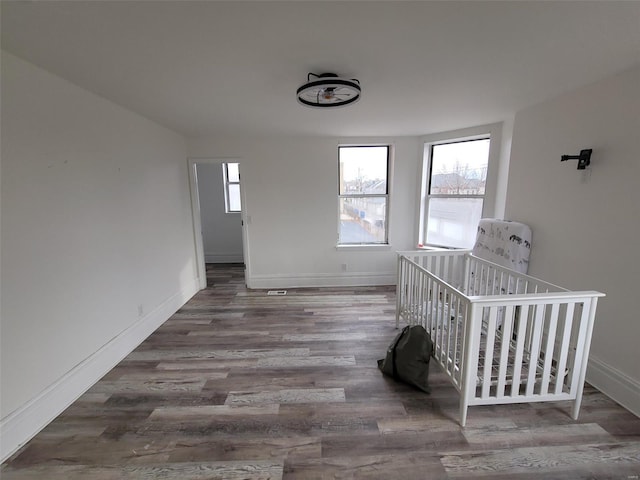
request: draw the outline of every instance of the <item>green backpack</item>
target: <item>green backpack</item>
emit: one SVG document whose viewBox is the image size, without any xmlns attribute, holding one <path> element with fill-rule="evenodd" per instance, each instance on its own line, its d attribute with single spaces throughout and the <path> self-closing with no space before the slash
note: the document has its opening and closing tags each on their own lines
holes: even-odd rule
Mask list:
<svg viewBox="0 0 640 480">
<path fill-rule="evenodd" d="M 392 377 L 396 380 L 409 384 L 425 392 L 430 393 L 428 382 L 429 362 L 434 349 L 429 333 L 420 325 L 414 326 L 406 326 L 395 338 L 388 348 L 384 359 L 378 360 L 378 366 L 382 373 Z"/>
</svg>

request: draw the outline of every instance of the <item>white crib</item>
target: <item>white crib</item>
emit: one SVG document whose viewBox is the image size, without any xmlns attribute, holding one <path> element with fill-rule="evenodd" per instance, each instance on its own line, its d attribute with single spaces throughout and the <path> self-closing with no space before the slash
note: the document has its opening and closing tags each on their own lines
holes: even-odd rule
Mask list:
<svg viewBox="0 0 640 480">
<path fill-rule="evenodd" d="M 470 251 L 437 249 L 406 252 L 398 252 L 398 269 L 396 327 L 403 321 L 410 325 L 421 324 L 430 332 L 434 345 L 434 358 L 460 393 L 460 425 L 465 426 L 468 406 L 480 405 L 569 400 L 573 401 L 572 418 L 578 418 L 597 303 L 603 293 L 592 291 L 573 292 L 474 256 Z"/>
</svg>

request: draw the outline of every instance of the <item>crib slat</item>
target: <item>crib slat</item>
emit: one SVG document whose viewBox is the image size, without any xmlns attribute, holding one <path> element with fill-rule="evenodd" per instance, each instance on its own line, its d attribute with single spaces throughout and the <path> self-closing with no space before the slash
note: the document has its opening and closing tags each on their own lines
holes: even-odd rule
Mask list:
<svg viewBox="0 0 640 480">
<path fill-rule="evenodd" d="M 425 327 L 431 335 L 433 334 L 432 330 L 434 327 L 434 322 L 435 322 L 433 309 L 434 301 L 434 293 L 435 285 L 433 279 L 425 274 L 423 274 L 424 276 L 425 289 L 422 300 L 424 305 L 425 311 Z M 435 339 L 432 340 L 435 342 Z"/>
<path fill-rule="evenodd" d="M 403 304 L 402 299 L 402 289 L 404 288 L 404 284 L 402 278 L 402 269 L 403 261 L 402 257 L 398 257 L 397 262 L 397 266 L 398 280 L 396 286 L 396 330 L 399 326 L 400 322 L 401 309 Z"/>
<path fill-rule="evenodd" d="M 456 365 L 458 365 L 462 357 L 462 345 L 458 341 L 460 333 L 461 323 L 462 319 L 466 318 L 468 312 L 465 305 L 465 311 L 462 311 L 462 305 L 459 297 L 456 307 L 456 320 L 454 323 L 454 345 L 452 354 L 453 363 L 451 369 L 459 386 L 461 380 L 460 375 L 461 370 L 459 367 L 456 371 Z"/>
<path fill-rule="evenodd" d="M 570 340 L 573 324 L 573 320 L 575 305 L 575 303 L 568 303 L 564 324 L 562 341 L 559 359 L 558 361 L 556 377 L 555 394 L 561 393 L 563 389 L 565 372 L 567 362 L 567 358 L 570 346 Z"/>
<path fill-rule="evenodd" d="M 484 362 L 484 368 L 481 397 L 485 398 L 489 397 L 492 377 L 492 369 L 495 338 L 496 329 L 497 307 L 493 306 L 489 308 L 489 316 L 486 335 L 485 357 Z"/>
<path fill-rule="evenodd" d="M 544 351 L 544 364 L 541 382 L 540 394 L 545 396 L 548 392 L 548 389 L 553 358 L 556 333 L 560 305 L 555 302 L 552 306 L 548 324 L 546 344 Z"/>
<path fill-rule="evenodd" d="M 459 314 L 459 297 L 452 292 L 452 296 L 450 299 L 449 322 L 447 343 L 448 349 L 448 360 L 449 364 L 447 369 L 451 375 L 454 371 L 457 340 L 456 337 L 456 325 L 458 324 Z"/>
<path fill-rule="evenodd" d="M 509 355 L 511 343 L 511 333 L 513 321 L 513 314 L 514 306 L 510 305 L 505 308 L 503 322 L 500 361 L 499 367 L 497 388 L 496 395 L 498 397 L 503 397 L 505 392 L 506 378 L 508 370 L 507 368 L 509 359 Z"/>
<path fill-rule="evenodd" d="M 443 266 L 441 271 L 440 278 L 450 283 L 449 270 L 450 257 L 447 257 L 443 256 Z"/>
<path fill-rule="evenodd" d="M 416 287 L 415 283 L 416 277 L 416 270 L 412 269 L 409 276 L 410 278 L 409 301 L 410 314 L 409 323 L 413 325 L 415 323 Z"/>
<path fill-rule="evenodd" d="M 523 360 L 524 346 L 527 338 L 529 311 L 531 307 L 529 305 L 521 307 L 520 318 L 518 319 L 518 323 L 516 336 L 516 348 L 513 367 L 513 376 L 511 392 L 511 397 L 515 397 L 519 395 L 521 380 L 521 375 Z"/>
<path fill-rule="evenodd" d="M 585 345 L 585 339 L 589 325 L 588 319 L 590 310 L 586 305 L 583 309 L 579 325 L 579 329 L 577 341 L 577 346 L 574 358 L 574 364 L 572 367 L 572 375 L 570 389 L 571 395 L 574 395 L 578 387 L 580 372 L 581 371 Z"/>
<path fill-rule="evenodd" d="M 431 296 L 429 309 L 431 316 L 430 332 L 432 336 L 432 341 L 435 347 L 437 346 L 438 350 L 436 350 L 435 355 L 438 360 L 441 354 L 439 353 L 440 345 L 438 340 L 439 326 L 439 313 L 438 308 L 439 288 L 439 284 L 436 282 L 431 282 Z"/>
<path fill-rule="evenodd" d="M 422 311 L 421 316 L 422 321 L 421 322 L 424 327 L 428 332 L 428 327 L 431 320 L 429 311 L 430 281 L 431 280 L 425 273 L 421 271 L 420 274 L 420 306 Z"/>
<path fill-rule="evenodd" d="M 440 347 L 440 361 L 442 362 L 446 361 L 445 329 L 446 327 L 446 304 L 445 300 L 446 294 L 446 289 L 443 285 L 439 285 L 439 293 L 437 301 L 438 309 L 438 325 L 437 336 Z"/>
<path fill-rule="evenodd" d="M 414 299 L 413 308 L 414 314 L 413 325 L 421 324 L 421 299 L 423 294 L 420 289 L 420 282 L 422 275 L 420 271 L 416 271 L 414 277 L 413 283 L 414 287 Z"/>
<path fill-rule="evenodd" d="M 447 372 L 449 372 L 451 361 L 451 340 L 452 328 L 453 324 L 451 320 L 453 310 L 452 301 L 453 303 L 452 293 L 449 291 L 446 292 L 449 297 L 448 304 L 448 309 L 447 313 L 446 318 L 443 319 L 443 322 L 446 326 L 446 332 L 443 332 L 446 354 L 444 357 L 446 360 L 445 368 Z"/>
<path fill-rule="evenodd" d="M 413 302 L 413 297 L 412 292 L 413 286 L 412 282 L 413 270 L 407 262 L 407 269 L 404 273 L 406 283 L 405 290 L 405 310 L 407 318 L 406 319 L 408 323 L 411 323 L 411 313 Z"/>
<path fill-rule="evenodd" d="M 420 271 L 418 271 L 418 277 L 417 281 L 418 287 L 417 295 L 418 297 L 417 299 L 418 303 L 416 304 L 417 316 L 417 321 L 420 325 L 424 326 L 425 321 L 424 312 L 424 274 Z"/>
<path fill-rule="evenodd" d="M 482 273 L 481 277 L 482 285 L 481 294 L 484 295 L 488 295 L 488 283 L 489 271 L 489 267 L 483 264 L 482 269 Z"/>
<path fill-rule="evenodd" d="M 526 389 L 526 395 L 531 396 L 534 391 L 537 369 L 537 365 L 540 352 L 540 346 L 544 321 L 544 305 L 538 304 L 535 307 L 535 317 L 533 323 L 532 339 L 530 352 L 529 367 Z"/>
<path fill-rule="evenodd" d="M 493 284 L 492 282 L 493 280 L 493 272 L 494 270 L 490 267 L 492 266 L 487 266 L 486 272 L 485 285 L 485 289 L 486 295 L 491 295 L 492 293 L 491 289 Z"/>
<path fill-rule="evenodd" d="M 439 361 L 442 357 L 442 352 L 441 350 L 442 346 L 439 340 L 440 328 L 439 298 L 441 285 L 436 281 L 430 278 L 429 277 L 430 288 L 431 286 L 429 304 L 428 308 L 431 320 L 430 323 L 430 329 L 429 333 L 431 334 L 432 340 L 434 347 L 434 357 Z"/>
<path fill-rule="evenodd" d="M 404 278 L 405 284 L 403 291 L 404 299 L 405 302 L 404 307 L 405 321 L 410 322 L 411 320 L 410 316 L 411 314 L 411 290 L 412 286 L 410 282 L 411 276 L 410 266 L 406 260 L 403 274 Z"/>
<path fill-rule="evenodd" d="M 460 299 L 457 295 L 452 299 L 451 306 L 452 309 L 451 314 L 453 318 L 450 325 L 449 359 L 450 363 L 449 369 L 452 377 L 455 371 L 455 367 L 457 360 L 458 341 L 457 336 L 457 326 L 460 318 Z"/>
<path fill-rule="evenodd" d="M 454 317 L 449 323 L 447 343 L 448 347 L 448 359 L 447 370 L 450 375 L 453 376 L 455 369 L 455 364 L 457 344 L 457 336 L 456 338 L 459 313 L 459 297 L 456 296 L 451 298 L 451 308 L 450 315 Z"/>
<path fill-rule="evenodd" d="M 478 293 L 479 289 L 479 284 L 480 284 L 479 280 L 480 274 L 478 266 L 478 262 L 474 259 L 473 264 L 472 262 L 473 268 L 472 273 L 473 271 L 472 288 L 471 295 L 474 295 Z"/>
</svg>

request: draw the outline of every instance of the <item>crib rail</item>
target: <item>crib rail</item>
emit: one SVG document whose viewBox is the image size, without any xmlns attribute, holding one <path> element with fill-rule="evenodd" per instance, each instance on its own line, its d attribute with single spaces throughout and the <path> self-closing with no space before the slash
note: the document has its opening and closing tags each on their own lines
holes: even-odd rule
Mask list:
<svg viewBox="0 0 640 480">
<path fill-rule="evenodd" d="M 572 416 L 577 419 L 581 400 L 597 301 L 603 294 L 599 292 L 572 292 L 536 278 L 515 272 L 478 258 L 465 251 L 421 251 L 398 254 L 398 273 L 396 326 L 402 320 L 410 324 L 421 324 L 430 332 L 434 345 L 434 357 L 461 394 L 460 421 L 464 427 L 468 406 L 508 403 L 569 400 L 574 402 Z"/>
<path fill-rule="evenodd" d="M 507 268 L 475 256 L 469 253 L 465 258 L 465 267 L 464 280 L 462 289 L 466 295 L 493 295 L 539 293 L 559 291 L 568 291 L 563 288 L 536 278 Z"/>
<path fill-rule="evenodd" d="M 468 261 L 467 257 L 472 251 L 460 249 L 434 249 L 425 250 L 398 252 L 398 258 L 403 257 L 422 267 L 436 276 L 440 279 L 450 284 L 456 288 L 462 290 L 465 280 L 464 276 L 465 272 L 464 264 Z"/>
<path fill-rule="evenodd" d="M 399 275 L 397 294 L 396 327 L 402 318 L 409 325 L 421 325 L 430 333 L 434 348 L 434 357 L 439 364 L 448 374 L 457 388 L 461 389 L 461 371 L 459 367 L 463 353 L 464 325 L 457 320 L 459 315 L 467 316 L 471 302 L 458 289 L 442 280 L 435 274 L 404 256 L 400 256 L 398 269 Z M 456 267 L 460 268 L 463 264 L 457 265 L 457 260 L 464 258 L 457 255 L 447 255 L 438 262 L 427 262 L 438 271 L 442 273 Z"/>
</svg>

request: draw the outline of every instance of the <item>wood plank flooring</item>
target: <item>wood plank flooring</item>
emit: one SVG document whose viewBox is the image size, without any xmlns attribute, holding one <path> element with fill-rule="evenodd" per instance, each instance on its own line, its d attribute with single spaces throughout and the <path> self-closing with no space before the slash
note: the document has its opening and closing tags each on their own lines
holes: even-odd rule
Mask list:
<svg viewBox="0 0 640 480">
<path fill-rule="evenodd" d="M 198 294 L 124 360 L 0 468 L 2 480 L 25 479 L 69 480 L 152 479 L 421 479 L 488 478 L 499 479 L 639 479 L 640 475 L 640 420 L 592 387 L 586 386 L 580 421 L 571 420 L 569 402 L 479 407 L 471 407 L 465 429 L 458 425 L 458 394 L 432 363 L 430 396 L 382 376 L 375 365 L 395 335 L 394 320 L 395 295 L 392 287 L 290 289 L 286 296 L 267 296 L 267 292 L 246 290 L 240 266 L 207 265 L 209 287 Z"/>
</svg>

